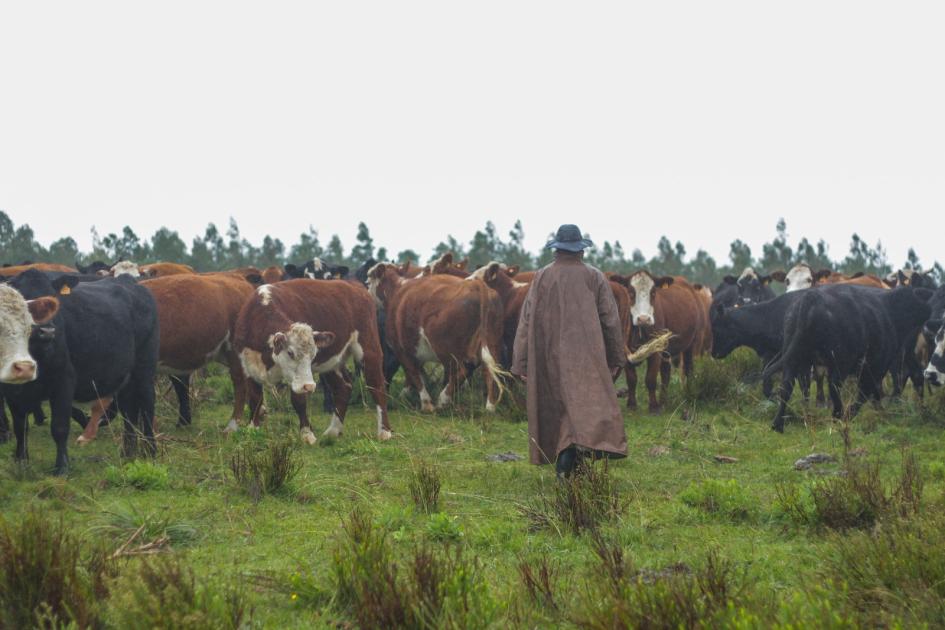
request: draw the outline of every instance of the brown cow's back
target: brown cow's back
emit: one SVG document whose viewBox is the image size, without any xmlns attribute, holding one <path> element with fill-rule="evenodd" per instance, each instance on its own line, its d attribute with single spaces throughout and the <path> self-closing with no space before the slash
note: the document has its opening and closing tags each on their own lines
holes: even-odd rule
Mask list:
<svg viewBox="0 0 945 630">
<path fill-rule="evenodd" d="M 191 274 L 196 274 L 195 270 L 188 265 L 166 262 L 158 262 L 139 266 L 139 270 L 142 276 L 153 279 L 174 275 Z"/>
<path fill-rule="evenodd" d="M 18 265 L 7 267 L 0 267 L 0 277 L 12 277 L 18 275 L 23 272 L 30 269 L 35 269 L 41 271 L 58 272 L 73 273 L 77 273 L 77 269 L 63 265 L 51 263 L 35 263 L 26 265 Z"/>
</svg>

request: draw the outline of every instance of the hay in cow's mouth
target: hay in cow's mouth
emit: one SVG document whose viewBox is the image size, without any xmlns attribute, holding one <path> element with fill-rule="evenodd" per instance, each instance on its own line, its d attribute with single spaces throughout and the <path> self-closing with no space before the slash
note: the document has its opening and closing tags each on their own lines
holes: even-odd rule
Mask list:
<svg viewBox="0 0 945 630">
<path fill-rule="evenodd" d="M 668 349 L 670 340 L 674 336 L 672 332 L 664 329 L 656 334 L 648 341 L 640 346 L 633 352 L 627 351 L 627 360 L 633 365 L 638 365 L 654 354 L 664 352 Z"/>
</svg>

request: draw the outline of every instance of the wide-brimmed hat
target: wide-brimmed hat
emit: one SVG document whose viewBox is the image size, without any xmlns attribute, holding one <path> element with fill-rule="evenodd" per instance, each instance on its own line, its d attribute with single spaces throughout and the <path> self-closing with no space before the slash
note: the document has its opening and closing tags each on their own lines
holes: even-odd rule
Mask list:
<svg viewBox="0 0 945 630">
<path fill-rule="evenodd" d="M 593 243 L 588 239 L 583 238 L 582 232 L 576 225 L 570 224 L 566 224 L 559 227 L 553 239 L 546 244 L 545 249 L 556 249 L 574 252 L 581 251 L 589 247 L 593 247 Z"/>
</svg>

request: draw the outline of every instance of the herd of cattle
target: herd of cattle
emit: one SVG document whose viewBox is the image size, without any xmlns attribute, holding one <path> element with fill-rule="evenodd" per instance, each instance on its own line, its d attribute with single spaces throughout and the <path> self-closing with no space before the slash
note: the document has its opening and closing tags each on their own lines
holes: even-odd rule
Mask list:
<svg viewBox="0 0 945 630">
<path fill-rule="evenodd" d="M 340 436 L 352 387 L 351 364 L 363 378 L 376 406 L 378 439 L 387 440 L 392 435 L 387 413 L 387 387 L 400 367 L 425 412 L 435 410 L 422 366 L 436 361 L 445 371 L 436 406 L 447 407 L 475 368 L 482 366 L 487 411 L 494 409 L 506 386 L 519 312 L 535 273 L 494 262 L 472 271 L 448 254 L 427 267 L 369 261 L 354 271 L 316 258 L 303 265 L 198 273 L 186 265 L 165 262 L 139 266 L 129 261 L 72 268 L 47 263 L 0 267 L 0 442 L 10 438 L 6 407 L 12 415 L 17 459 L 27 458 L 27 415 L 39 425 L 45 421 L 41 403 L 49 401 L 52 434 L 57 448 L 55 472 L 65 473 L 70 419 L 84 427 L 79 444 L 93 440 L 101 420 L 123 416 L 125 452 L 154 451 L 155 376 L 168 374 L 179 402 L 178 424 L 190 424 L 190 374 L 214 360 L 227 364 L 234 391 L 233 412 L 226 431 L 237 430 L 248 402 L 250 422 L 257 426 L 264 416 L 263 385 L 289 386 L 303 441 L 316 443 L 305 406 L 319 375 L 331 420 L 325 435 Z M 937 289 L 927 275 L 902 271 L 884 278 L 861 274 L 850 276 L 802 265 L 763 277 L 749 267 L 737 278 L 729 275 L 714 291 L 677 276 L 656 277 L 644 270 L 628 275 L 607 273 L 627 339 L 628 407 L 636 408 L 637 372 L 630 355 L 657 332 L 670 331 L 669 349 L 645 358 L 649 410 L 658 411 L 665 402 L 672 367 L 677 366 L 683 379 L 691 375 L 694 356 L 708 353 L 721 359 L 740 346 L 752 347 L 764 361 L 763 392 L 771 398 L 775 373 L 780 372 L 779 407 L 772 427 L 781 432 L 795 380 L 808 396 L 811 380 L 817 380 L 818 401 L 824 401 L 824 377 L 836 418 L 844 415 L 839 388 L 846 377 L 856 377 L 859 395 L 847 413 L 852 416 L 867 398 L 881 399 L 885 376 L 891 375 L 894 395 L 910 380 L 921 397 L 925 382 L 937 385 L 945 381 L 945 288 Z M 772 282 L 786 283 L 786 293 L 776 297 Z M 74 403 L 91 403 L 89 416 Z"/>
</svg>

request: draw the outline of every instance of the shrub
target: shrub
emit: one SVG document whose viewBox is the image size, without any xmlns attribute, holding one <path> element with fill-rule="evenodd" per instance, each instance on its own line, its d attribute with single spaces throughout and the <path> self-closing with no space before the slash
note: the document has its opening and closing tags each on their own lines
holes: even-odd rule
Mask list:
<svg viewBox="0 0 945 630">
<path fill-rule="evenodd" d="M 595 541 L 595 551 L 600 562 L 597 573 L 588 581 L 575 623 L 583 627 L 604 629 L 621 628 L 712 628 L 734 625 L 745 613 L 741 609 L 749 600 L 749 583 L 747 572 L 737 570 L 734 564 L 721 558 L 714 551 L 708 554 L 703 565 L 695 570 L 684 564 L 678 563 L 660 570 L 637 570 L 620 549 L 598 537 Z"/>
<path fill-rule="evenodd" d="M 104 522 L 90 528 L 90 532 L 96 534 L 104 534 L 118 543 L 125 543 L 125 550 L 132 554 L 135 547 L 142 545 L 150 545 L 149 550 L 158 549 L 168 544 L 181 545 L 192 543 L 200 536 L 196 527 L 186 521 L 176 520 L 165 511 L 143 513 L 131 505 L 104 511 Z"/>
<path fill-rule="evenodd" d="M 119 467 L 110 464 L 105 470 L 105 479 L 112 486 L 130 486 L 140 490 L 164 489 L 168 487 L 169 481 L 169 473 L 166 466 L 145 460 L 133 460 Z"/>
<path fill-rule="evenodd" d="M 690 404 L 703 404 L 709 402 L 725 402 L 735 397 L 740 380 L 740 376 L 737 370 L 738 364 L 730 360 L 718 361 L 708 358 L 697 358 L 694 362 L 693 372 L 683 381 L 681 389 L 681 397 L 684 402 Z"/>
<path fill-rule="evenodd" d="M 137 569 L 124 576 L 114 590 L 115 595 L 111 607 L 112 623 L 118 627 L 175 629 L 198 628 L 223 628 L 236 630 L 251 624 L 254 611 L 247 601 L 244 592 L 237 587 L 223 586 L 216 584 L 198 585 L 193 571 L 174 555 L 164 555 L 142 562 Z"/>
<path fill-rule="evenodd" d="M 803 495 L 796 484 L 780 485 L 777 490 L 778 502 L 781 511 L 798 524 L 835 530 L 842 530 L 872 527 L 879 519 L 912 517 L 920 512 L 924 485 L 919 465 L 912 453 L 904 455 L 899 476 L 890 483 L 883 483 L 879 463 L 859 462 L 848 458 L 842 475 L 813 480 L 807 489 L 807 496 Z"/>
<path fill-rule="evenodd" d="M 247 441 L 239 445 L 230 457 L 229 466 L 235 482 L 257 502 L 263 494 L 276 494 L 300 472 L 302 463 L 298 451 L 298 442 L 286 434 L 285 436 L 258 441 Z"/>
<path fill-rule="evenodd" d="M 443 512 L 431 515 L 426 528 L 427 535 L 432 541 L 451 542 L 459 541 L 464 535 L 462 528 L 457 521 L 457 517 L 452 517 Z"/>
<path fill-rule="evenodd" d="M 756 502 L 740 484 L 734 479 L 726 480 L 708 479 L 698 483 L 692 482 L 679 496 L 680 500 L 688 506 L 734 521 L 745 521 L 755 517 L 757 510 Z"/>
<path fill-rule="evenodd" d="M 441 486 L 439 471 L 436 466 L 423 460 L 419 460 L 413 463 L 409 483 L 411 495 L 417 509 L 424 513 L 431 514 L 437 511 L 439 495 Z"/>
<path fill-rule="evenodd" d="M 566 531 L 578 534 L 586 530 L 594 531 L 603 523 L 613 521 L 623 513 L 625 504 L 620 496 L 616 480 L 610 473 L 608 459 L 598 463 L 585 460 L 579 464 L 571 478 L 557 480 L 550 490 L 542 487 L 534 504 L 522 506 L 520 510 L 529 523 L 529 530 L 553 529 L 559 532 Z"/>
<path fill-rule="evenodd" d="M 552 563 L 545 557 L 539 557 L 535 565 L 524 559 L 520 560 L 518 564 L 518 571 L 522 584 L 532 603 L 536 606 L 554 611 L 558 610 L 559 606 L 555 595 L 558 570 L 558 566 Z"/>
<path fill-rule="evenodd" d="M 844 586 L 845 601 L 864 626 L 909 627 L 923 626 L 940 627 L 945 623 L 945 517 L 938 513 L 932 518 L 899 519 L 882 523 L 870 532 L 856 532 L 843 536 L 833 536 L 826 555 L 825 579 Z"/>
<path fill-rule="evenodd" d="M 107 579 L 113 566 L 102 548 L 88 548 L 66 529 L 61 519 L 57 521 L 30 510 L 16 526 L 4 521 L 0 522 L 0 627 L 19 628 L 33 627 L 41 623 L 48 628 L 72 623 L 79 627 L 96 627 L 101 625 L 101 601 L 108 596 Z"/>
</svg>

